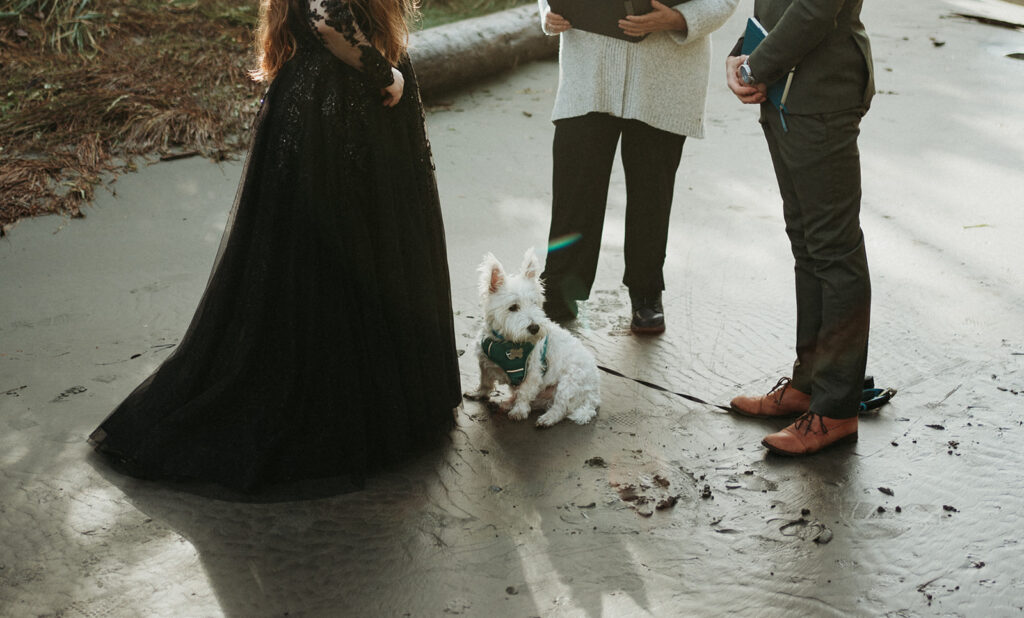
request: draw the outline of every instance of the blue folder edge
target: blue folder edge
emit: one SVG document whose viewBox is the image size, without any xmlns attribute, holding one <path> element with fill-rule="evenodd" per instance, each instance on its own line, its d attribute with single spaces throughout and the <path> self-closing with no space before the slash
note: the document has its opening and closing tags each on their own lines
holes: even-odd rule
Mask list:
<svg viewBox="0 0 1024 618">
<path fill-rule="evenodd" d="M 785 104 L 794 73 L 795 67 L 786 76 L 768 85 L 767 92 L 768 99 L 780 113 L 784 130 L 787 130 L 785 119 L 786 108 Z M 741 53 L 749 56 L 756 48 L 769 34 L 756 18 L 750 17 L 747 22 Z"/>
</svg>

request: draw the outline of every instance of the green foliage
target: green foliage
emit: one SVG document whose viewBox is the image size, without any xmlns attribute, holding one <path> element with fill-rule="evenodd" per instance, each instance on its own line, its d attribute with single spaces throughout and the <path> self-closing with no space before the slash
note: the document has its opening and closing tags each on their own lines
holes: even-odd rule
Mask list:
<svg viewBox="0 0 1024 618">
<path fill-rule="evenodd" d="M 41 21 L 46 31 L 46 43 L 57 52 L 74 51 L 81 53 L 90 53 L 99 50 L 98 38 L 106 34 L 105 15 L 93 9 L 89 0 L 7 0 L 0 11 L 0 17 L 6 18 L 30 16 Z"/>
</svg>

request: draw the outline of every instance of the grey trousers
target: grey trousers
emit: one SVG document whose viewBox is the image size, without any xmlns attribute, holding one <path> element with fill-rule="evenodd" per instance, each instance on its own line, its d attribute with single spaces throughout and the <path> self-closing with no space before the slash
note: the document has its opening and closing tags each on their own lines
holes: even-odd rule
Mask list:
<svg viewBox="0 0 1024 618">
<path fill-rule="evenodd" d="M 762 114 L 762 123 L 782 197 L 786 228 L 795 262 L 795 283 L 797 304 L 796 359 L 793 369 L 792 387 L 811 395 L 810 411 L 828 418 L 848 418 L 857 415 L 867 359 L 871 287 L 863 235 L 860 227 L 861 173 L 857 142 L 863 109 L 816 115 L 786 115 L 788 131 L 784 131 L 777 111 L 769 106 Z"/>
</svg>

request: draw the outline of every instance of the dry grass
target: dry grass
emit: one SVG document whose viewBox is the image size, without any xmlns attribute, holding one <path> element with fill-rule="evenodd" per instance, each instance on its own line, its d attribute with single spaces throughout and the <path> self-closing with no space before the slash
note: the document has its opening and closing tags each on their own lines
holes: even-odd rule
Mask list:
<svg viewBox="0 0 1024 618">
<path fill-rule="evenodd" d="M 249 80 L 245 71 L 252 66 L 251 39 L 257 16 L 258 0 L 0 0 L 0 236 L 19 218 L 54 213 L 79 218 L 103 175 L 132 169 L 137 158 L 159 158 L 189 152 L 219 160 L 241 150 L 264 87 Z M 533 0 L 424 0 L 422 28 L 515 6 Z"/>
<path fill-rule="evenodd" d="M 525 4 L 536 4 L 535 0 L 421 0 L 420 28 L 428 28 L 468 18 L 496 12 Z"/>
<path fill-rule="evenodd" d="M 5 77 L 0 94 L 0 227 L 23 217 L 47 213 L 81 216 L 81 206 L 89 201 L 102 174 L 131 169 L 133 158 L 165 156 L 185 150 L 220 159 L 241 148 L 263 87 L 249 80 L 251 26 L 256 22 L 255 1 L 115 1 L 103 3 L 105 21 L 96 20 L 96 32 L 106 32 L 93 51 L 58 49 L 53 40 L 54 25 L 42 14 L 21 14 L 0 19 L 0 69 Z"/>
<path fill-rule="evenodd" d="M 105 14 L 95 11 L 90 0 L 6 0 L 0 4 L 0 18 L 18 19 L 23 15 L 30 15 L 44 26 L 46 33 L 46 42 L 49 47 L 57 51 L 72 50 L 79 52 L 93 52 L 98 49 L 97 36 L 102 36 L 107 32 L 104 23 Z"/>
</svg>

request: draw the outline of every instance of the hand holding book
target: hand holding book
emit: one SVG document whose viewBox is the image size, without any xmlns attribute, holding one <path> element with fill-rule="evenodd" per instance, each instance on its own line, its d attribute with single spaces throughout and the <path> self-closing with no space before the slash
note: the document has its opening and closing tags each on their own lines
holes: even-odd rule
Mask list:
<svg viewBox="0 0 1024 618">
<path fill-rule="evenodd" d="M 686 32 L 687 24 L 682 14 L 657 0 L 549 0 L 550 11 L 545 17 L 545 30 L 550 34 L 558 34 L 572 28 L 635 42 L 642 40 L 650 33 L 663 30 L 678 30 Z"/>
<path fill-rule="evenodd" d="M 545 32 L 552 35 L 559 34 L 571 28 L 572 26 L 570 22 L 561 15 L 556 13 L 553 11 L 549 11 L 545 16 L 545 21 L 544 28 Z"/>
<path fill-rule="evenodd" d="M 752 17 L 748 19 L 741 50 L 743 54 L 741 64 L 748 57 L 769 34 L 756 18 Z M 795 68 L 790 70 L 786 77 L 767 85 L 765 92 L 767 99 L 781 112 L 785 112 L 785 104 L 794 73 Z"/>
<path fill-rule="evenodd" d="M 759 83 L 748 85 L 743 83 L 740 77 L 739 66 L 748 59 L 747 55 L 728 57 L 726 62 L 727 78 L 727 84 L 730 89 L 743 104 L 759 104 L 767 100 L 767 85 L 763 83 Z"/>
<path fill-rule="evenodd" d="M 768 84 L 758 81 L 748 62 L 748 58 L 769 34 L 755 17 L 748 20 L 744 37 L 739 41 L 731 53 L 741 55 L 730 55 L 726 61 L 727 85 L 740 101 L 746 104 L 757 104 L 769 101 L 779 112 L 783 131 L 788 131 L 786 120 L 787 109 L 786 104 L 796 67 L 791 68 L 786 77 Z"/>
<path fill-rule="evenodd" d="M 626 35 L 640 37 L 645 36 L 653 32 L 665 30 L 672 30 L 681 31 L 684 35 L 688 29 L 685 17 L 679 12 L 656 0 L 651 0 L 651 12 L 639 15 L 628 15 L 619 21 L 618 25 Z"/>
</svg>

